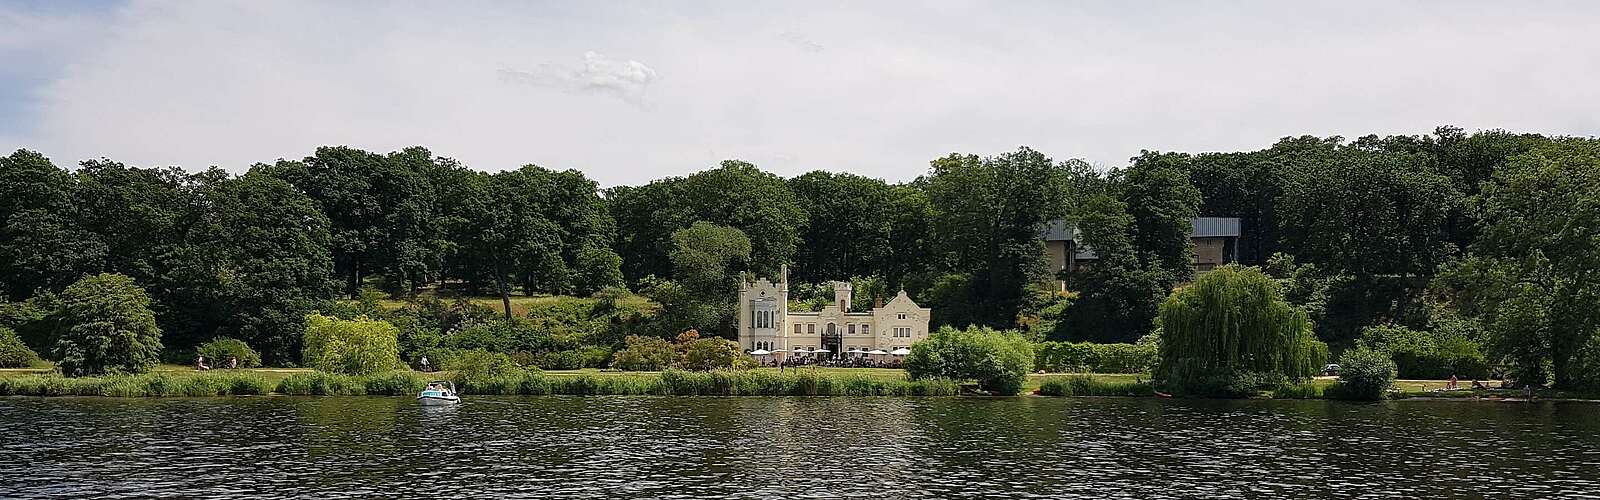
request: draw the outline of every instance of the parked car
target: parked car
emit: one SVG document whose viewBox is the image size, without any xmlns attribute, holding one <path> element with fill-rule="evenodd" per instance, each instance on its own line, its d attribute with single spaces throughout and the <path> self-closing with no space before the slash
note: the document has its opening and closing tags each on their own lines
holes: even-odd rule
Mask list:
<svg viewBox="0 0 1600 500">
<path fill-rule="evenodd" d="M 1334 376 L 1338 375 L 1341 368 L 1339 364 L 1326 364 L 1322 371 L 1323 375 L 1328 376 Z"/>
</svg>

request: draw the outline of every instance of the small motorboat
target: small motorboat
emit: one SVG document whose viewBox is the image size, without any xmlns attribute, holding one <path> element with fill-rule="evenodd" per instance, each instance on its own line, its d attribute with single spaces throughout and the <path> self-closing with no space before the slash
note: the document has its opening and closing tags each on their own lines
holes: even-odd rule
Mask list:
<svg viewBox="0 0 1600 500">
<path fill-rule="evenodd" d="M 417 399 L 419 404 L 427 406 L 438 406 L 459 404 L 460 399 L 452 382 L 448 381 L 434 381 L 429 383 L 426 389 L 421 392 Z"/>
</svg>

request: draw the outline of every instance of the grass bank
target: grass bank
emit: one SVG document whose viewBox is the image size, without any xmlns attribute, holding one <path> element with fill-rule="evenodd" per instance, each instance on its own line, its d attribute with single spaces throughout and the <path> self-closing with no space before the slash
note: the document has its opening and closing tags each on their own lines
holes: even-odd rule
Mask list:
<svg viewBox="0 0 1600 500">
<path fill-rule="evenodd" d="M 725 396 L 946 396 L 960 394 L 960 385 L 948 380 L 908 380 L 902 374 L 898 379 L 869 374 L 833 373 L 810 369 L 782 370 L 764 370 L 692 372 L 676 370 L 650 373 L 550 373 L 533 371 L 479 381 L 462 381 L 462 392 L 472 394 L 531 395 L 556 394 L 585 395 L 702 395 Z"/>
<path fill-rule="evenodd" d="M 1136 381 L 1100 379 L 1088 374 L 1082 375 L 1052 376 L 1041 377 L 1038 394 L 1044 396 L 1068 397 L 1081 396 L 1150 396 L 1154 394 L 1151 384 L 1147 381 Z"/>
<path fill-rule="evenodd" d="M 158 371 L 146 374 L 71 378 L 47 373 L 0 377 L 0 396 L 87 396 L 132 397 L 211 396 L 284 394 L 289 395 L 346 396 L 369 395 L 408 396 L 417 394 L 430 379 L 453 379 L 464 394 L 513 395 L 701 395 L 724 396 L 945 396 L 959 394 L 960 387 L 952 381 L 892 379 L 866 374 L 830 373 L 817 370 L 788 370 L 782 373 L 761 370 L 696 372 L 674 371 L 651 373 L 581 373 L 549 374 L 537 371 L 527 371 L 472 381 L 458 374 L 426 374 L 404 370 L 362 377 L 309 371 L 290 373 L 274 379 L 256 371 L 242 370 L 184 373 Z"/>
</svg>

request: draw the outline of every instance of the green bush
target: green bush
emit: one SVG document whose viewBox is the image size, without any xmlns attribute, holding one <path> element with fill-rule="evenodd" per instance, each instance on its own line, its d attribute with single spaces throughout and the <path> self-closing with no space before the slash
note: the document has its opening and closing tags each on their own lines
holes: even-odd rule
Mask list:
<svg viewBox="0 0 1600 500">
<path fill-rule="evenodd" d="M 999 395 L 1015 395 L 1020 392 L 1027 374 L 1032 371 L 1034 357 L 1033 344 L 1016 331 L 999 331 L 983 327 L 970 327 L 964 330 L 958 330 L 947 326 L 934 333 L 928 339 L 915 343 L 905 361 L 906 370 L 913 379 L 942 378 L 962 380 L 975 380 L 981 389 Z"/>
<path fill-rule="evenodd" d="M 205 357 L 212 368 L 227 368 L 229 358 L 238 358 L 238 368 L 250 368 L 259 367 L 261 363 L 259 354 L 244 342 L 236 339 L 224 337 L 219 337 L 199 346 L 196 350 L 197 355 Z"/>
<path fill-rule="evenodd" d="M 730 369 L 746 369 L 755 367 L 755 362 L 743 352 L 738 343 L 730 340 L 718 338 L 701 338 L 687 343 L 684 347 L 683 368 L 700 371 Z"/>
<path fill-rule="evenodd" d="M 481 350 L 468 350 L 453 353 L 440 363 L 441 368 L 453 373 L 453 381 L 459 386 L 470 386 L 477 382 L 521 372 L 521 368 L 506 354 Z"/>
<path fill-rule="evenodd" d="M 161 332 L 150 309 L 151 298 L 130 278 L 119 274 L 102 274 L 83 278 L 66 288 L 61 297 L 60 309 L 54 316 L 59 325 L 52 353 L 62 374 L 70 376 L 146 372 L 157 364 L 162 350 Z"/>
<path fill-rule="evenodd" d="M 397 345 L 398 329 L 385 321 L 373 320 L 361 317 L 351 321 L 314 313 L 306 317 L 307 324 L 304 339 L 304 365 L 326 372 L 361 375 L 378 373 L 395 369 L 401 365 Z"/>
<path fill-rule="evenodd" d="M 1142 373 L 1149 372 L 1158 359 L 1156 343 L 1124 344 L 1098 344 L 1086 342 L 1043 342 L 1037 345 L 1034 368 L 1053 373 L 1080 372 L 1107 373 Z"/>
<path fill-rule="evenodd" d="M 1490 367 L 1482 346 L 1455 329 L 1443 328 L 1432 331 L 1419 331 L 1400 326 L 1371 326 L 1363 330 L 1357 345 L 1387 353 L 1396 364 L 1398 377 L 1410 379 L 1444 379 L 1453 376 L 1463 379 L 1481 379 L 1490 377 Z"/>
<path fill-rule="evenodd" d="M 0 368 L 26 368 L 39 361 L 37 354 L 26 346 L 14 330 L 8 328 L 0 327 Z"/>
<path fill-rule="evenodd" d="M 612 367 L 627 371 L 661 371 L 672 367 L 678 361 L 678 355 L 672 344 L 665 340 L 657 337 L 644 337 L 632 335 L 625 338 L 625 348 L 616 352 L 613 356 Z"/>
<path fill-rule="evenodd" d="M 1152 394 L 1152 388 L 1148 382 L 1106 382 L 1097 380 L 1090 376 L 1084 375 L 1075 375 L 1060 377 L 1047 377 L 1041 383 L 1039 394 L 1045 396 L 1148 396 Z"/>
<path fill-rule="evenodd" d="M 1372 400 L 1382 399 L 1391 387 L 1396 377 L 1397 368 L 1394 362 L 1383 352 L 1367 348 L 1357 348 L 1345 352 L 1340 359 L 1340 381 L 1335 391 L 1338 397 L 1345 399 Z"/>
<path fill-rule="evenodd" d="M 586 346 L 578 349 L 566 350 L 546 353 L 534 356 L 534 363 L 538 368 L 548 370 L 572 370 L 586 368 L 603 368 L 612 355 L 610 350 L 601 346 Z"/>
</svg>

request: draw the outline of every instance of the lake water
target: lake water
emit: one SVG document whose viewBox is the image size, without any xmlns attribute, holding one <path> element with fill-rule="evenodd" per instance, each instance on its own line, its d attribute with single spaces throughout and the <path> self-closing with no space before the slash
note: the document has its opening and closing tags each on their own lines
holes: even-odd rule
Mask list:
<svg viewBox="0 0 1600 500">
<path fill-rule="evenodd" d="M 1571 403 L 1232 401 L 1111 398 L 772 398 L 554 397 L 471 397 L 459 407 L 418 407 L 408 398 L 360 397 L 336 398 L 258 397 L 186 399 L 0 398 L 0 497 L 122 498 L 151 496 L 371 498 L 375 497 L 700 498 L 938 498 L 1189 497 L 1464 496 L 1600 498 L 1600 404 Z"/>
</svg>

